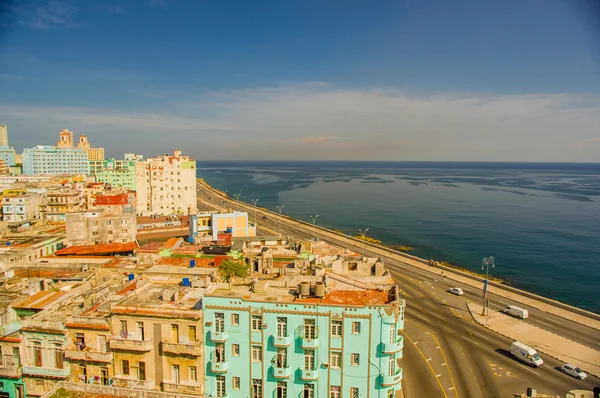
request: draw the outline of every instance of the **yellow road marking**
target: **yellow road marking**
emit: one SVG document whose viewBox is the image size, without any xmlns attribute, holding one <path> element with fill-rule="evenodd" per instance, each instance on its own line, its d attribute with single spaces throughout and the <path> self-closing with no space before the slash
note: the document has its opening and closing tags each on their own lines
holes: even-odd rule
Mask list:
<svg viewBox="0 0 600 398">
<path fill-rule="evenodd" d="M 441 383 L 429 361 L 427 361 L 427 359 L 423 353 L 417 346 L 409 336 L 403 331 L 402 332 L 402 333 L 413 345 L 418 351 L 422 357 L 425 361 L 425 362 L 429 367 L 434 377 L 437 381 L 440 388 L 440 389 L 444 395 L 445 398 L 449 398 L 448 397 Z"/>
</svg>

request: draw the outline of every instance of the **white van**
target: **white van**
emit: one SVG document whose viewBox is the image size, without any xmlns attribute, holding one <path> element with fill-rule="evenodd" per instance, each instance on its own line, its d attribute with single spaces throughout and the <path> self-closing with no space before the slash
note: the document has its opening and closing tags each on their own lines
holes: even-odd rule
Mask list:
<svg viewBox="0 0 600 398">
<path fill-rule="evenodd" d="M 501 310 L 503 313 L 522 319 L 528 318 L 528 310 L 516 306 L 510 305 Z"/>
<path fill-rule="evenodd" d="M 513 342 L 511 345 L 510 351 L 513 358 L 517 359 L 533 367 L 539 367 L 543 365 L 543 361 L 536 351 L 536 350 L 522 343 L 518 342 Z"/>
</svg>

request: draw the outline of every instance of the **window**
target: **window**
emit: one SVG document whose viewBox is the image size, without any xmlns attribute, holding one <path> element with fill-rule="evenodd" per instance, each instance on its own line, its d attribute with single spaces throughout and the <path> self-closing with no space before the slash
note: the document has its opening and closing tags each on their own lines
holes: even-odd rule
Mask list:
<svg viewBox="0 0 600 398">
<path fill-rule="evenodd" d="M 216 379 L 216 389 L 217 397 L 223 397 L 227 394 L 226 393 L 225 376 L 217 376 Z"/>
<path fill-rule="evenodd" d="M 391 328 L 390 331 L 390 343 L 392 343 L 392 344 L 396 342 L 396 332 L 394 328 Z"/>
<path fill-rule="evenodd" d="M 262 322 L 262 316 L 260 315 L 252 315 L 252 331 L 259 331 L 261 330 Z"/>
<path fill-rule="evenodd" d="M 179 342 L 179 328 L 177 324 L 172 324 L 171 327 L 171 340 L 173 343 L 178 344 Z"/>
<path fill-rule="evenodd" d="M 356 366 L 358 366 L 360 363 L 360 357 L 359 353 L 352 353 L 351 356 L 351 365 Z"/>
<path fill-rule="evenodd" d="M 388 370 L 388 374 L 389 376 L 393 376 L 395 373 L 395 355 L 393 355 L 389 357 Z"/>
<path fill-rule="evenodd" d="M 360 322 L 352 322 L 352 333 L 355 334 L 360 334 L 361 325 Z"/>
<path fill-rule="evenodd" d="M 233 326 L 239 326 L 239 314 L 234 314 L 236 313 L 232 314 L 232 318 L 231 321 Z M 206 225 L 206 221 L 203 221 L 203 225 Z"/>
<path fill-rule="evenodd" d="M 258 345 L 252 345 L 252 361 L 255 362 L 262 362 L 262 346 Z"/>
<path fill-rule="evenodd" d="M 232 377 L 232 389 L 236 390 L 240 390 L 241 384 L 240 377 Z"/>
<path fill-rule="evenodd" d="M 112 225 L 112 221 L 110 220 L 109 219 L 106 223 L 106 225 Z"/>
<path fill-rule="evenodd" d="M 189 342 L 196 342 L 197 340 L 196 326 L 194 325 L 190 325 L 188 328 L 188 338 Z"/>
<path fill-rule="evenodd" d="M 224 313 L 215 313 L 215 332 L 219 333 L 223 333 L 224 331 L 225 326 L 224 323 Z"/>
<path fill-rule="evenodd" d="M 174 384 L 179 384 L 180 382 L 180 376 L 179 369 L 179 365 L 172 365 L 172 379 L 171 379 Z"/>
<path fill-rule="evenodd" d="M 314 398 L 314 384 L 305 384 L 303 390 L 303 398 Z"/>
<path fill-rule="evenodd" d="M 350 390 L 350 398 L 359 398 L 359 389 L 356 387 L 351 387 Z"/>
<path fill-rule="evenodd" d="M 331 364 L 331 368 L 341 368 L 341 362 L 342 364 L 341 357 L 341 352 L 331 352 L 331 361 L 330 359 Z"/>
<path fill-rule="evenodd" d="M 305 349 L 304 352 L 304 370 L 314 370 L 315 368 L 315 350 L 311 349 Z"/>
<path fill-rule="evenodd" d="M 276 367 L 279 368 L 286 368 L 287 366 L 287 349 L 285 348 L 277 348 L 276 361 Z"/>
<path fill-rule="evenodd" d="M 263 394 L 262 393 L 262 379 L 252 379 L 252 397 L 255 398 L 262 398 Z"/>
<path fill-rule="evenodd" d="M 197 382 L 197 368 L 194 366 L 190 366 L 189 369 L 189 380 L 195 382 Z"/>
<path fill-rule="evenodd" d="M 283 381 L 279 381 L 277 382 L 276 393 L 276 398 L 287 398 L 287 382 Z"/>
<path fill-rule="evenodd" d="M 80 351 L 84 349 L 85 347 L 85 341 L 84 334 L 82 333 L 76 333 L 76 347 L 77 351 Z"/>
<path fill-rule="evenodd" d="M 138 380 L 142 380 L 142 381 L 146 380 L 146 373 L 145 362 L 138 362 Z"/>
<path fill-rule="evenodd" d="M 239 356 L 240 354 L 240 345 L 238 344 L 232 344 L 232 356 Z"/>
<path fill-rule="evenodd" d="M 129 361 L 127 360 L 122 360 L 122 374 L 124 375 L 128 375 L 130 374 Z"/>
<path fill-rule="evenodd" d="M 287 318 L 285 317 L 277 317 L 277 337 L 281 338 L 286 337 L 287 337 Z"/>
<path fill-rule="evenodd" d="M 304 338 L 307 339 L 314 339 L 316 336 L 316 334 L 315 319 L 305 319 L 304 322 Z"/>
<path fill-rule="evenodd" d="M 331 335 L 334 337 L 341 337 L 342 335 L 342 321 L 338 320 L 335 320 L 331 321 Z"/>
<path fill-rule="evenodd" d="M 331 385 L 330 390 L 329 398 L 341 398 L 341 386 L 332 386 Z"/>
<path fill-rule="evenodd" d="M 387 392 L 387 398 L 394 398 L 395 396 L 395 390 L 393 389 L 389 389 Z"/>
</svg>

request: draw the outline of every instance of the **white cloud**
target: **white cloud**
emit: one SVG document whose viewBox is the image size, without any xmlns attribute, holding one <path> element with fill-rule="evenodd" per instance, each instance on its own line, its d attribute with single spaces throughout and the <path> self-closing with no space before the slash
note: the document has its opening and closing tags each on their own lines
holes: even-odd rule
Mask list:
<svg viewBox="0 0 600 398">
<path fill-rule="evenodd" d="M 488 95 L 469 93 L 441 93 L 430 95 L 420 95 L 396 89 L 344 89 L 320 82 L 312 83 L 216 92 L 201 92 L 195 101 L 161 104 L 160 108 L 129 112 L 79 107 L 59 107 L 0 105 L 0 119 L 22 131 L 43 131 L 51 143 L 60 128 L 68 127 L 77 132 L 85 132 L 93 142 L 104 145 L 110 151 L 135 150 L 140 145 L 151 154 L 180 146 L 201 159 L 332 159 L 546 161 L 600 161 L 600 149 L 596 142 L 586 140 L 597 135 L 597 127 L 600 123 L 600 97 L 592 95 L 558 94 Z M 34 145 L 24 134 L 19 145 Z"/>
<path fill-rule="evenodd" d="M 74 17 L 79 12 L 78 8 L 72 5 L 71 1 L 63 0 L 50 0 L 42 5 L 32 9 L 22 8 L 16 8 L 13 10 L 23 18 L 19 21 L 25 25 L 34 29 L 45 30 L 55 26 L 74 26 Z"/>
</svg>

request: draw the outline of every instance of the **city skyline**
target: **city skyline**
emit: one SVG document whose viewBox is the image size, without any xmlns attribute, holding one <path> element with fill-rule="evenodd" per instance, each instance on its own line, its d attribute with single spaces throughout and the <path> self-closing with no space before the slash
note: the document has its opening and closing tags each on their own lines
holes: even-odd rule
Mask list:
<svg viewBox="0 0 600 398">
<path fill-rule="evenodd" d="M 358 2 L 342 9 L 334 3 L 258 2 L 251 5 L 155 1 L 116 6 L 107 2 L 92 5 L 75 1 L 13 2 L 0 10 L 3 21 L 0 32 L 0 123 L 8 126 L 10 144 L 20 151 L 29 146 L 53 144 L 55 135 L 64 128 L 87 135 L 112 158 L 132 150 L 152 155 L 184 147 L 187 153 L 200 160 L 238 159 L 243 160 L 454 160 L 594 162 L 600 160 L 600 81 L 597 36 L 600 31 L 594 16 L 600 11 L 593 2 L 534 2 L 507 3 L 466 1 L 459 7 L 431 2 L 386 2 L 375 8 Z"/>
</svg>

